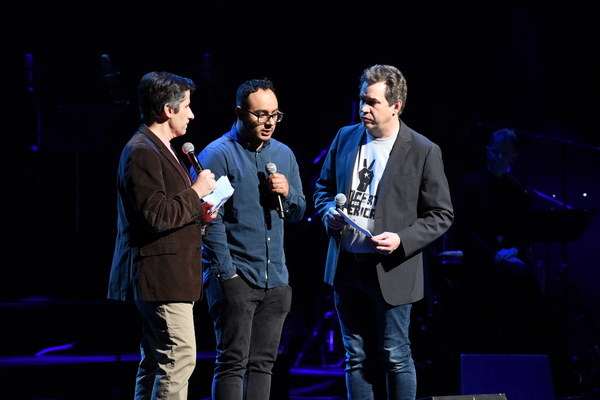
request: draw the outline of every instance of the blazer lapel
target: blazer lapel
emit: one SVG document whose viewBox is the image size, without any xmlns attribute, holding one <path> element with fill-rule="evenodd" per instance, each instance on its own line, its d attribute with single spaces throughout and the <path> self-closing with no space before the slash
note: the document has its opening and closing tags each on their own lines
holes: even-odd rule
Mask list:
<svg viewBox="0 0 600 400">
<path fill-rule="evenodd" d="M 190 178 L 179 159 L 174 157 L 170 150 L 164 144 L 151 130 L 145 126 L 140 130 L 149 137 L 157 147 L 163 155 L 175 169 L 188 187 L 190 184 Z"/>
<path fill-rule="evenodd" d="M 400 170 L 400 166 L 403 162 L 410 147 L 411 137 L 409 129 L 402 122 L 402 125 L 396 140 L 390 154 L 389 159 L 383 174 L 383 177 L 379 185 L 377 197 L 380 199 L 384 198 L 386 191 L 392 185 L 395 176 Z"/>
<path fill-rule="evenodd" d="M 357 134 L 348 134 L 349 139 L 342 148 L 345 154 L 341 158 L 340 165 L 344 168 L 338 172 L 342 179 L 337 180 L 340 182 L 344 182 L 346 186 L 343 188 L 343 192 L 348 196 L 351 188 L 354 166 L 358 149 L 363 140 L 367 130 L 360 124 L 356 126 Z"/>
</svg>

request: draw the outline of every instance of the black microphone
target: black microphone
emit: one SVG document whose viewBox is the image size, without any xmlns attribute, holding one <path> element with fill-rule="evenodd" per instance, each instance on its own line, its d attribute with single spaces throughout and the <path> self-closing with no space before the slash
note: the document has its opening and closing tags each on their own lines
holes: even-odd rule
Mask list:
<svg viewBox="0 0 600 400">
<path fill-rule="evenodd" d="M 203 169 L 195 153 L 195 149 L 193 144 L 189 142 L 186 142 L 182 147 L 182 151 L 187 155 L 190 162 L 194 168 L 197 174 L 201 174 L 200 173 Z"/>
<path fill-rule="evenodd" d="M 346 202 L 347 198 L 346 197 L 343 193 L 339 193 L 335 196 L 336 206 L 336 210 L 343 210 L 343 206 Z"/>
<path fill-rule="evenodd" d="M 276 195 L 278 202 L 278 207 L 279 215 L 281 219 L 285 218 L 285 214 L 282 201 L 282 198 L 280 194 Z M 277 172 L 277 168 L 275 164 L 273 163 L 268 163 L 266 166 L 266 170 L 271 174 L 275 173 Z"/>
</svg>

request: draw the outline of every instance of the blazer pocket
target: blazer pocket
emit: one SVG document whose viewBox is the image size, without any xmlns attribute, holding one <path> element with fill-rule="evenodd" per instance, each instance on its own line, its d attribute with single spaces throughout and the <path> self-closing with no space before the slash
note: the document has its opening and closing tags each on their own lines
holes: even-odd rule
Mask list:
<svg viewBox="0 0 600 400">
<path fill-rule="evenodd" d="M 140 248 L 140 256 L 145 257 L 164 255 L 174 255 L 178 253 L 178 248 L 177 243 L 173 242 L 169 242 L 165 243 L 153 243 L 146 246 Z"/>
</svg>

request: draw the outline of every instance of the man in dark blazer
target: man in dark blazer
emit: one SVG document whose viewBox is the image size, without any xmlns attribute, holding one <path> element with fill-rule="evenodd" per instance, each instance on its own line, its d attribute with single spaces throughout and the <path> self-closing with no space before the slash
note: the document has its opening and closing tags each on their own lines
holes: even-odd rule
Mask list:
<svg viewBox="0 0 600 400">
<path fill-rule="evenodd" d="M 422 249 L 444 233 L 452 223 L 453 213 L 449 190 L 439 147 L 404 124 L 399 118 L 406 100 L 406 81 L 397 67 L 376 65 L 365 70 L 360 81 L 360 109 L 362 124 L 342 128 L 333 141 L 316 184 L 315 205 L 330 236 L 325 272 L 325 281 L 334 287 L 336 308 L 339 317 L 346 354 L 346 379 L 349 399 L 373 399 L 379 388 L 374 384 L 379 378 L 375 374 L 379 362 L 386 372 L 387 399 L 414 399 L 416 395 L 416 375 L 408 337 L 411 304 L 424 297 Z M 369 232 L 365 233 L 350 224 L 341 216 L 341 207 L 335 203 L 337 193 L 345 195 L 348 201 L 345 211 L 349 219 Z"/>
<path fill-rule="evenodd" d="M 191 80 L 164 72 L 152 72 L 143 76 L 138 87 L 138 96 L 143 124 L 123 149 L 120 160 L 117 179 L 118 201 L 118 219 L 116 244 L 109 281 L 108 299 L 123 300 L 134 300 L 143 320 L 143 334 L 141 346 L 141 357 L 136 380 L 135 399 L 187 399 L 187 383 L 195 367 L 196 351 L 192 306 L 202 295 L 202 278 L 201 249 L 203 221 L 208 222 L 217 214 L 209 214 L 210 204 L 203 203 L 201 199 L 212 191 L 216 185 L 213 174 L 208 170 L 202 171 L 193 183 L 170 145 L 170 140 L 186 133 L 187 125 L 194 117 L 190 107 L 190 95 L 196 87 Z"/>
</svg>

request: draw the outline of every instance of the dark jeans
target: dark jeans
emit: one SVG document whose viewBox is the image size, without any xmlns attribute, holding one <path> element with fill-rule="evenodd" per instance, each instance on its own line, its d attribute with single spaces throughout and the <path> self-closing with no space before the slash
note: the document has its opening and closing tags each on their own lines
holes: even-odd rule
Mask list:
<svg viewBox="0 0 600 400">
<path fill-rule="evenodd" d="M 221 282 L 213 274 L 209 274 L 205 287 L 210 313 L 213 319 L 217 346 L 216 366 L 213 381 L 212 396 L 213 400 L 268 400 L 271 386 L 271 372 L 277 356 L 284 321 L 291 307 L 292 290 L 290 286 L 277 287 L 271 289 L 257 288 L 250 285 L 240 276 Z"/>
<path fill-rule="evenodd" d="M 392 306 L 384 301 L 376 275 L 375 262 L 367 261 L 353 261 L 341 257 L 334 283 L 336 308 L 339 316 L 343 340 L 346 351 L 346 380 L 349 400 L 370 400 L 384 398 L 391 400 L 414 400 L 416 396 L 416 372 L 412 357 L 408 335 L 410 319 L 411 304 Z"/>
</svg>

